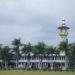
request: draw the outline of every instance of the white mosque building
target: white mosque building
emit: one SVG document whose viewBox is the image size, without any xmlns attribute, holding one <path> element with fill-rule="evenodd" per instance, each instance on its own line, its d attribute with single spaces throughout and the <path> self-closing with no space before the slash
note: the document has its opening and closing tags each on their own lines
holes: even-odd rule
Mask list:
<svg viewBox="0 0 75 75">
<path fill-rule="evenodd" d="M 66 70 L 67 68 L 68 63 L 65 62 L 67 61 L 65 56 L 65 52 L 60 52 L 60 54 L 58 55 L 54 54 L 52 55 L 50 54 L 47 58 L 43 58 L 42 61 L 38 55 L 36 58 L 33 58 L 33 53 L 30 53 L 31 58 L 29 59 L 31 60 L 28 60 L 27 55 L 22 54 L 22 55 L 19 60 L 19 62 L 18 60 L 19 64 L 18 67 L 21 68 L 26 68 L 28 64 L 30 68 L 38 69 L 42 69 L 49 68 L 52 70 L 54 69 L 55 64 L 57 64 L 57 67 L 61 68 L 62 70 Z M 63 22 L 61 26 L 57 28 L 59 29 L 59 31 L 60 39 L 61 37 L 61 42 L 68 40 L 67 39 L 68 31 L 66 31 L 70 28 L 65 25 L 65 20 L 62 20 Z M 17 62 L 14 60 L 10 60 L 12 61 L 10 62 L 15 64 Z M 1 60 L 0 60 L 1 63 L 3 61 Z"/>
</svg>

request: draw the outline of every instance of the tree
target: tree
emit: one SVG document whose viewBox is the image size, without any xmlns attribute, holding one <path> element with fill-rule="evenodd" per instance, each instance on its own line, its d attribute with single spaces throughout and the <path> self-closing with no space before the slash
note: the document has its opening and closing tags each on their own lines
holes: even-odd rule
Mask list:
<svg viewBox="0 0 75 75">
<path fill-rule="evenodd" d="M 0 61 L 1 59 L 0 65 L 1 69 L 3 67 L 2 63 L 3 65 L 2 57 L 2 53 L 1 55 L 2 49 L 2 44 L 0 44 Z"/>
<path fill-rule="evenodd" d="M 20 55 L 20 49 L 19 49 L 21 45 L 21 39 L 19 38 L 20 39 L 15 38 L 12 42 L 12 45 L 15 47 L 13 49 L 15 53 L 16 59 L 16 68 L 18 68 L 18 62 Z"/>
<path fill-rule="evenodd" d="M 28 63 L 27 64 L 27 69 L 29 69 L 31 67 L 30 62 L 32 49 L 31 43 L 27 43 L 29 44 L 24 44 L 24 47 L 22 49 L 22 53 L 26 55 L 24 56 L 27 56 Z"/>
<path fill-rule="evenodd" d="M 40 60 L 40 62 L 39 65 L 40 63 L 39 67 L 41 70 L 42 66 L 42 60 L 46 52 L 45 51 L 46 47 L 45 43 L 41 42 L 38 42 L 37 46 L 36 44 L 35 46 L 35 50 L 33 51 L 34 55 L 39 56 Z"/>
<path fill-rule="evenodd" d="M 70 45 L 69 43 L 69 54 L 68 52 L 69 58 L 69 68 L 75 69 L 75 43 L 71 43 Z"/>
<path fill-rule="evenodd" d="M 66 42 L 61 42 L 59 46 L 60 51 L 65 51 L 66 56 L 68 52 L 68 43 Z"/>
<path fill-rule="evenodd" d="M 65 42 L 61 42 L 59 46 L 60 51 L 64 51 L 65 55 L 65 69 L 69 68 L 68 67 L 68 58 L 69 54 L 68 56 L 69 51 L 67 50 L 69 50 L 68 46 L 68 42 L 66 40 Z"/>
<path fill-rule="evenodd" d="M 8 67 L 8 63 L 11 58 L 12 58 L 12 54 L 9 47 L 8 46 L 4 46 L 1 50 L 1 57 L 5 65 L 6 70 Z"/>
<path fill-rule="evenodd" d="M 52 62 L 53 58 L 53 54 L 57 53 L 56 52 L 56 48 L 52 46 L 48 46 L 46 49 L 47 54 L 46 52 L 48 59 L 51 54 L 51 60 L 52 58 L 51 62 L 52 61 L 50 65 L 51 70 L 53 70 L 53 60 Z"/>
<path fill-rule="evenodd" d="M 1 58 L 1 54 L 2 48 L 2 44 L 0 44 L 0 60 Z"/>
<path fill-rule="evenodd" d="M 52 46 L 48 46 L 46 49 L 46 51 L 48 55 L 51 54 L 55 54 L 55 50 L 57 50 Z"/>
</svg>

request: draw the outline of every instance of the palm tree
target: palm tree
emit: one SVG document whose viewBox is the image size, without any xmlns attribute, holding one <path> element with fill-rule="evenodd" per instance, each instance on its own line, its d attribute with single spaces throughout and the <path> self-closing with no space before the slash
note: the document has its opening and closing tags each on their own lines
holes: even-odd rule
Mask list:
<svg viewBox="0 0 75 75">
<path fill-rule="evenodd" d="M 70 45 L 69 43 L 69 51 L 68 55 L 69 59 L 69 68 L 75 69 L 75 43 L 71 43 Z"/>
<path fill-rule="evenodd" d="M 1 60 L 1 56 L 2 44 L 0 44 L 0 58 Z"/>
<path fill-rule="evenodd" d="M 51 62 L 52 60 L 51 64 L 50 65 L 51 70 L 53 70 L 53 54 L 55 54 L 56 50 L 56 48 L 52 46 L 48 46 L 46 49 L 46 53 L 49 59 L 50 54 L 51 56 L 51 60 L 52 58 Z"/>
<path fill-rule="evenodd" d="M 65 65 L 65 69 L 69 68 L 68 67 L 68 49 L 69 51 L 68 46 L 68 42 L 67 41 L 65 42 L 61 42 L 59 46 L 60 51 L 64 52 L 65 54 L 65 58 L 66 60 Z"/>
<path fill-rule="evenodd" d="M 20 49 L 19 49 L 21 45 L 21 39 L 19 38 L 20 39 L 15 38 L 12 42 L 13 47 L 14 45 L 13 51 L 15 52 L 16 60 L 16 68 L 18 68 L 18 66 L 19 60 L 18 62 L 20 55 Z"/>
<path fill-rule="evenodd" d="M 68 50 L 67 52 L 68 48 L 67 50 L 68 46 L 67 42 L 61 42 L 59 46 L 60 51 L 65 51 L 66 56 L 67 54 Z"/>
<path fill-rule="evenodd" d="M 24 56 L 27 56 L 27 61 L 28 61 L 27 65 L 27 69 L 29 69 L 31 67 L 30 62 L 32 49 L 31 43 L 27 43 L 29 44 L 24 44 L 24 47 L 22 49 L 22 53 L 26 55 Z"/>
<path fill-rule="evenodd" d="M 46 51 L 48 55 L 50 54 L 52 54 L 50 55 L 55 54 L 55 50 L 57 50 L 52 46 L 48 46 L 46 49 Z"/>
<path fill-rule="evenodd" d="M 40 63 L 39 67 L 41 70 L 42 66 L 42 60 L 46 52 L 45 51 L 46 47 L 45 43 L 41 42 L 38 42 L 37 46 L 36 44 L 35 46 L 35 50 L 33 51 L 34 55 L 39 56 L 40 60 L 40 62 L 39 65 Z"/>
<path fill-rule="evenodd" d="M 12 54 L 9 47 L 8 46 L 4 46 L 1 51 L 1 57 L 5 65 L 6 70 L 8 67 L 8 63 L 11 58 L 12 58 Z"/>
<path fill-rule="evenodd" d="M 0 61 L 1 67 L 0 65 L 1 69 L 3 67 L 2 63 L 3 65 L 2 57 L 2 53 L 1 55 L 2 49 L 2 44 L 0 44 L 0 57 L 1 63 Z"/>
</svg>

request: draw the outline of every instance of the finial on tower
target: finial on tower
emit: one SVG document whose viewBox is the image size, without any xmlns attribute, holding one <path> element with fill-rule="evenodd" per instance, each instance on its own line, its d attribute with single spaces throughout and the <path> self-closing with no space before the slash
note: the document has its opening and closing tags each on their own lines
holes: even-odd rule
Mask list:
<svg viewBox="0 0 75 75">
<path fill-rule="evenodd" d="M 65 21 L 67 20 L 63 19 L 62 20 L 62 26 L 65 26 L 66 25 Z"/>
</svg>

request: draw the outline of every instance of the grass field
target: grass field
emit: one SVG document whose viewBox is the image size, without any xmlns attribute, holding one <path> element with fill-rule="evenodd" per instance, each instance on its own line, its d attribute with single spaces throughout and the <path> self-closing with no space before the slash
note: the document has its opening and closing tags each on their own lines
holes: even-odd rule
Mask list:
<svg viewBox="0 0 75 75">
<path fill-rule="evenodd" d="M 60 72 L 58 71 L 59 72 L 50 71 L 52 72 L 46 71 L 28 71 L 16 70 L 10 70 L 8 71 L 0 71 L 0 75 L 75 75 L 75 72 Z"/>
</svg>

